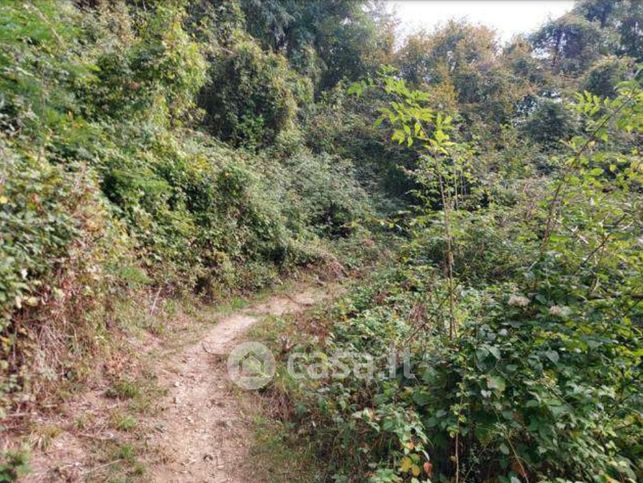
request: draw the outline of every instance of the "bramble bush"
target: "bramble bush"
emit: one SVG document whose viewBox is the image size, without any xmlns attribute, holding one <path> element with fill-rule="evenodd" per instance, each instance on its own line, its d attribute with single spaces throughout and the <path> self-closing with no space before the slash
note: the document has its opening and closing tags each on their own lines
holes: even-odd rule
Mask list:
<svg viewBox="0 0 643 483">
<path fill-rule="evenodd" d="M 415 172 L 426 207 L 408 222 L 411 235 L 394 268 L 379 273 L 315 320 L 315 335 L 300 339 L 294 350 L 305 352 L 318 350 L 320 333 L 327 355 L 342 351 L 369 353 L 375 360 L 374 374 L 388 373 L 388 359 L 384 356 L 391 348 L 410 352 L 410 377 L 399 368 L 394 378 L 365 380 L 355 375 L 318 381 L 295 380 L 283 371 L 274 386 L 292 400 L 292 418 L 326 464 L 335 481 L 399 482 L 404 481 L 637 481 L 641 450 L 637 440 L 641 430 L 637 368 L 640 363 L 640 295 L 641 163 L 634 143 L 641 131 L 641 89 L 635 81 L 620 84 L 618 97 L 604 100 L 585 92 L 572 107 L 584 120 L 584 132 L 570 140 L 552 178 L 546 179 L 545 189 L 534 190 L 522 198 L 489 200 L 486 206 L 477 205 L 478 191 L 495 192 L 489 186 L 468 184 L 469 192 L 454 185 L 466 181 L 468 151 L 450 140 L 451 127 L 444 116 L 425 107 L 423 94 L 409 91 L 401 80 L 389 79 L 383 84 L 394 99 L 382 115 L 393 128 L 393 139 L 421 150 L 424 159 Z M 527 186 L 525 179 L 517 178 L 518 186 Z"/>
</svg>

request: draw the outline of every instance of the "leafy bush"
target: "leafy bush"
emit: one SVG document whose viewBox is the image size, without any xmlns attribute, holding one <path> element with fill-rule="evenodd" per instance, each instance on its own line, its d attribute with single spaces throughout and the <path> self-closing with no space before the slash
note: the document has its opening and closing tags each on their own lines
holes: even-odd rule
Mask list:
<svg viewBox="0 0 643 483">
<path fill-rule="evenodd" d="M 4 180 L 0 193 L 0 335 L 2 350 L 0 397 L 0 411 L 9 403 L 14 402 L 15 391 L 26 386 L 37 386 L 37 382 L 31 382 L 29 368 L 23 365 L 37 343 L 48 366 L 40 370 L 56 373 L 72 359 L 83 356 L 58 345 L 58 337 L 54 336 L 51 341 L 38 335 L 43 332 L 43 324 L 50 324 L 50 331 L 73 331 L 79 338 L 83 330 L 79 327 L 69 328 L 70 321 L 80 325 L 97 304 L 101 304 L 115 281 L 113 267 L 129 265 L 130 244 L 121 231 L 119 223 L 112 219 L 108 206 L 99 193 L 93 173 L 83 164 L 70 164 L 64 168 L 51 163 L 34 152 L 18 149 L 13 143 L 2 141 L 0 147 L 4 161 L 0 169 L 0 179 Z M 89 344 L 96 338 L 90 335 Z"/>
<path fill-rule="evenodd" d="M 300 93 L 310 98 L 310 93 L 305 93 L 305 81 L 297 77 L 289 68 L 285 58 L 277 54 L 264 52 L 252 39 L 243 39 L 236 43 L 230 51 L 224 51 L 212 66 L 207 84 L 200 93 L 200 104 L 206 112 L 206 121 L 212 133 L 224 140 L 232 141 L 238 144 L 245 142 L 251 145 L 264 145 L 274 141 L 279 133 L 292 127 L 297 111 L 297 94 Z"/>
<path fill-rule="evenodd" d="M 83 32 L 97 48 L 91 66 L 94 75 L 89 82 L 73 86 L 81 95 L 85 114 L 92 118 L 122 119 L 123 117 L 150 118 L 158 125 L 179 125 L 181 120 L 194 117 L 195 95 L 205 82 L 206 66 L 200 47 L 182 27 L 186 14 L 179 9 L 159 4 L 150 12 L 128 9 L 124 4 L 102 5 L 94 14 L 83 16 Z"/>
<path fill-rule="evenodd" d="M 564 105 L 561 100 L 543 99 L 542 98 L 528 118 L 524 126 L 524 131 L 527 136 L 536 143 L 546 146 L 552 147 L 561 140 L 567 140 L 573 135 L 575 128 L 574 120 L 571 114 L 566 110 Z"/>
<path fill-rule="evenodd" d="M 345 236 L 365 213 L 365 192 L 355 183 L 350 162 L 303 151 L 298 131 L 293 128 L 298 103 L 311 100 L 310 82 L 294 73 L 282 56 L 262 51 L 247 35 L 236 36 L 228 51 L 197 43 L 187 28 L 192 25 L 182 3 L 153 2 L 144 8 L 123 1 L 79 9 L 70 2 L 46 0 L 24 4 L 11 2 L 0 5 L 0 89 L 0 149 L 4 160 L 0 167 L 0 333 L 2 344 L 0 408 L 28 400 L 33 392 L 64 377 L 61 367 L 71 367 L 97 344 L 90 332 L 104 329 L 110 322 L 111 298 L 152 285 L 167 295 L 180 291 L 195 291 L 213 298 L 234 290 L 257 290 L 298 265 L 332 259 L 319 237 Z M 247 149 L 234 149 L 193 128 L 200 117 L 195 100 L 200 90 L 217 101 L 206 105 L 208 118 L 221 138 L 245 143 Z M 43 366 L 36 368 L 30 360 L 36 343 L 41 347 Z M 204 87 L 207 67 L 214 78 L 215 91 Z M 256 146 L 276 141 L 271 151 L 256 153 Z"/>
<path fill-rule="evenodd" d="M 396 198 L 408 198 L 408 193 L 414 184 L 404 170 L 415 165 L 408 152 L 389 145 L 385 133 L 372 125 L 379 115 L 379 109 L 384 106 L 385 99 L 381 92 L 376 89 L 366 89 L 361 96 L 349 95 L 346 83 L 339 83 L 334 89 L 325 93 L 322 99 L 305 112 L 307 129 L 304 134 L 307 146 L 316 153 L 329 153 L 348 159 L 355 160 L 355 167 L 360 183 L 371 193 L 384 193 L 387 198 L 385 202 L 395 201 Z M 382 211 L 391 211 L 388 206 Z"/>
<path fill-rule="evenodd" d="M 335 350 L 366 352 L 375 358 L 375 374 L 389 371 L 388 361 L 379 355 L 403 343 L 410 352 L 410 378 L 404 376 L 401 365 L 395 379 L 366 381 L 351 376 L 341 380 L 323 380 L 320 385 L 290 386 L 299 408 L 300 428 L 312 437 L 333 472 L 376 481 L 389 473 L 392 481 L 403 481 L 413 476 L 407 457 L 420 469 L 428 462 L 430 471 L 421 470 L 424 478 L 440 475 L 466 474 L 468 482 L 500 477 L 545 480 L 564 475 L 576 479 L 602 474 L 634 480 L 633 468 L 637 455 L 630 445 L 637 429 L 623 430 L 624 425 L 636 424 L 636 391 L 632 388 L 634 362 L 627 354 L 635 348 L 631 323 L 623 325 L 618 334 L 614 334 L 609 315 L 596 305 L 580 312 L 557 309 L 554 301 L 539 296 L 522 307 L 522 299 L 510 296 L 518 288 L 503 284 L 483 290 L 468 288 L 461 302 L 467 317 L 456 340 L 449 339 L 439 324 L 439 313 L 434 310 L 446 288 L 418 269 L 390 273 L 344 300 L 328 316 L 328 320 L 342 320 L 332 326 L 323 349 L 331 355 Z M 427 298 L 426 290 L 442 293 Z M 454 459 L 455 444 L 459 447 L 458 461 Z"/>
<path fill-rule="evenodd" d="M 312 226 L 319 235 L 344 236 L 350 233 L 352 224 L 363 218 L 367 213 L 366 194 L 355 180 L 353 164 L 346 160 L 325 154 L 316 155 L 304 151 L 284 161 L 283 168 L 291 179 L 289 188 L 297 198 L 291 200 L 304 216 L 301 220 L 304 226 Z"/>
<path fill-rule="evenodd" d="M 330 371 L 321 379 L 296 379 L 283 370 L 274 386 L 291 399 L 292 409 L 289 414 L 329 466 L 335 480 L 404 481 L 637 481 L 641 447 L 635 442 L 642 429 L 639 410 L 641 395 L 636 383 L 641 332 L 636 322 L 641 316 L 638 289 L 640 282 L 640 161 L 636 152 L 628 149 L 628 136 L 637 137 L 641 127 L 641 89 L 635 81 L 619 85 L 619 96 L 613 100 L 580 94 L 572 108 L 584 118 L 585 132 L 567 142 L 569 150 L 543 191 L 534 191 L 517 203 L 476 205 L 479 195 L 454 188 L 470 175 L 467 151 L 449 139 L 453 129 L 446 117 L 426 107 L 424 94 L 408 90 L 404 82 L 393 78 L 384 83 L 388 92 L 397 96 L 383 116 L 393 127 L 392 139 L 418 148 L 421 162 L 414 173 L 420 186 L 429 194 L 438 189 L 439 210 L 424 206 L 410 223 L 412 236 L 394 269 L 380 273 L 314 320 L 314 333 L 294 346 L 304 360 L 321 347 L 326 357 L 306 360 Z M 354 364 L 349 373 L 332 374 L 335 354 L 367 354 L 375 365 L 366 379 Z M 404 349 L 409 355 L 406 363 L 398 359 L 391 374 L 389 352 Z M 493 192 L 490 186 L 470 185 L 473 191 Z M 615 161 L 607 171 L 600 167 L 607 160 Z M 527 180 L 518 178 L 519 186 L 528 186 Z"/>
</svg>

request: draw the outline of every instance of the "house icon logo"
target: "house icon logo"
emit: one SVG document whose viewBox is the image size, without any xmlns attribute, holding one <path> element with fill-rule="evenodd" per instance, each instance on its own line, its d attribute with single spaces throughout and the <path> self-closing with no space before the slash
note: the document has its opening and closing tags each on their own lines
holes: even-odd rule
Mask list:
<svg viewBox="0 0 643 483">
<path fill-rule="evenodd" d="M 274 356 L 266 346 L 257 342 L 246 342 L 236 346 L 230 353 L 228 357 L 227 364 L 228 376 L 235 384 L 244 389 L 253 390 L 259 389 L 265 386 L 274 377 L 276 366 Z"/>
</svg>

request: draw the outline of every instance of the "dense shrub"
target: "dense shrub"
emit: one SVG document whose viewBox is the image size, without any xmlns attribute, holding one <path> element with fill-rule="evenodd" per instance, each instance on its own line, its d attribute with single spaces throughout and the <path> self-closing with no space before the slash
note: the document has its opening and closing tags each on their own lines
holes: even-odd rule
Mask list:
<svg viewBox="0 0 643 483">
<path fill-rule="evenodd" d="M 194 115 L 195 95 L 205 81 L 206 63 L 198 45 L 182 27 L 186 15 L 181 10 L 160 4 L 149 12 L 132 10 L 120 3 L 102 5 L 98 10 L 83 16 L 83 31 L 95 47 L 93 62 L 94 77 L 87 84 L 74 86 L 81 93 L 84 112 L 91 118 L 121 119 L 128 117 L 152 119 L 158 125 L 176 125 Z"/>
<path fill-rule="evenodd" d="M 233 141 L 238 144 L 245 142 L 251 145 L 267 144 L 273 141 L 279 133 L 292 127 L 297 111 L 297 93 L 307 95 L 298 84 L 306 83 L 304 79 L 299 79 L 288 67 L 286 59 L 278 54 L 264 52 L 252 39 L 242 39 L 230 49 L 223 51 L 212 65 L 208 82 L 200 94 L 200 104 L 206 112 L 206 121 L 212 133 L 225 140 Z"/>
<path fill-rule="evenodd" d="M 329 91 L 314 105 L 310 107 L 306 113 L 306 125 L 305 142 L 314 152 L 335 154 L 343 158 L 354 160 L 360 183 L 374 193 L 380 192 L 385 193 L 388 202 L 407 197 L 409 191 L 413 186 L 413 182 L 403 170 L 415 164 L 411 153 L 391 146 L 386 138 L 386 134 L 372 125 L 385 101 L 381 93 L 374 89 L 369 89 L 360 98 L 347 93 L 349 86 L 341 82 L 337 87 Z"/>
<path fill-rule="evenodd" d="M 397 95 L 383 115 L 393 129 L 392 139 L 420 150 L 420 161 L 413 173 L 423 193 L 419 213 L 409 221 L 410 238 L 393 269 L 381 273 L 312 321 L 312 335 L 298 338 L 297 359 L 308 363 L 308 377 L 296 377 L 284 368 L 273 388 L 291 400 L 292 408 L 286 414 L 329 466 L 329 474 L 337 481 L 401 482 L 406 481 L 636 481 L 641 449 L 635 442 L 642 429 L 638 408 L 642 394 L 636 384 L 641 332 L 636 322 L 641 316 L 637 287 L 640 283 L 640 159 L 626 146 L 641 133 L 640 86 L 635 82 L 620 84 L 616 100 L 581 94 L 569 109 L 582 117 L 585 133 L 570 140 L 551 178 L 540 178 L 541 188 L 533 188 L 532 170 L 507 170 L 519 193 L 477 203 L 499 191 L 494 177 L 459 188 L 476 168 L 468 163 L 471 150 L 449 140 L 455 127 L 424 104 L 424 93 L 408 90 L 404 82 L 393 78 L 385 81 L 386 92 Z M 608 159 L 619 161 L 606 170 L 601 165 Z M 372 361 L 366 378 L 364 360 Z M 391 371 L 391 355 L 399 352 Z M 408 353 L 406 363 L 399 353 Z"/>
<path fill-rule="evenodd" d="M 563 475 L 586 479 L 602 474 L 634 481 L 633 466 L 638 454 L 631 445 L 638 429 L 623 429 L 624 425 L 636 424 L 633 360 L 626 355 L 635 348 L 632 323 L 625 324 L 614 334 L 609 312 L 594 304 L 568 312 L 540 295 L 525 304 L 511 295 L 517 288 L 510 285 L 496 285 L 480 290 L 470 287 L 463 291 L 463 307 L 467 322 L 460 327 L 460 335 L 454 341 L 445 336 L 436 307 L 447 288 L 420 267 L 411 270 L 389 272 L 338 304 L 327 319 L 342 321 L 334 324 L 323 348 L 328 355 L 337 351 L 366 352 L 375 359 L 375 373 L 389 373 L 389 361 L 380 355 L 400 344 L 410 351 L 410 378 L 403 376 L 401 365 L 395 379 L 365 381 L 358 378 L 328 379 L 306 387 L 299 381 L 284 382 L 297 400 L 301 431 L 308 432 L 340 481 L 349 476 L 376 481 L 405 481 L 415 474 L 414 465 L 424 478 L 463 472 L 469 481 L 485 481 L 493 477 L 550 480 Z M 454 458 L 455 444 L 459 447 L 458 462 Z"/>
<path fill-rule="evenodd" d="M 90 330 L 103 330 L 110 319 L 109 296 L 127 296 L 128 291 L 151 285 L 162 294 L 193 290 L 215 299 L 232 290 L 256 290 L 298 265 L 321 261 L 329 253 L 320 248 L 320 238 L 349 235 L 352 225 L 365 215 L 365 193 L 354 180 L 351 162 L 303 150 L 294 125 L 298 102 L 310 101 L 310 82 L 294 73 L 281 55 L 264 52 L 244 33 L 227 47 L 198 44 L 186 28 L 192 25 L 181 3 L 156 2 L 141 8 L 126 2 L 85 5 L 81 11 L 70 2 L 42 1 L 25 4 L 10 2 L 0 6 L 0 88 L 0 145 L 3 161 L 0 167 L 0 331 L 2 350 L 0 409 L 19 400 L 19 389 L 36 388 L 46 373 L 51 383 L 63 377 L 59 367 L 71 367 L 94 342 Z M 213 102 L 204 104 L 209 125 L 222 139 L 243 143 L 250 149 L 234 149 L 195 129 L 200 116 L 195 100 L 200 89 Z M 37 370 L 29 364 L 32 345 L 40 343 L 43 354 L 52 354 L 51 366 Z M 275 141 L 274 149 L 258 154 L 256 147 Z M 210 62 L 210 87 L 206 86 L 206 57 Z M 52 343 L 39 338 L 57 334 Z"/>
<path fill-rule="evenodd" d="M 3 162 L 0 166 L 0 177 L 3 181 L 0 191 L 0 338 L 2 342 L 0 372 L 0 414 L 7 404 L 26 401 L 43 381 L 31 381 L 32 371 L 38 371 L 49 383 L 56 380 L 72 360 L 80 359 L 85 355 L 59 342 L 69 333 L 76 333 L 76 338 L 88 336 L 83 343 L 95 344 L 95 334 L 86 334 L 83 320 L 117 288 L 117 284 L 129 282 L 137 270 L 131 261 L 130 244 L 100 193 L 93 171 L 82 163 L 69 164 L 65 167 L 51 163 L 35 152 L 17 148 L 11 142 L 1 141 L 0 146 Z M 39 367 L 25 365 L 36 348 L 41 355 Z M 20 396 L 15 391 L 35 385 Z M 128 274 L 128 267 L 133 267 L 134 272 Z"/>
<path fill-rule="evenodd" d="M 347 273 L 330 248 L 342 253 L 351 269 L 360 257 L 372 261 L 382 249 L 361 224 L 370 220 L 405 237 L 394 267 L 368 279 L 328 311 L 293 325 L 291 335 L 307 358 L 317 348 L 371 353 L 378 369 L 388 370 L 384 357 L 391 346 L 408 348 L 412 375 L 396 367 L 392 378 L 366 381 L 353 376 L 298 381 L 283 372 L 269 392 L 286 392 L 284 404 L 275 405 L 311 442 L 335 481 L 634 481 L 641 456 L 639 406 L 641 248 L 640 82 L 629 57 L 640 61 L 640 1 L 583 0 L 571 12 L 501 50 L 490 29 L 453 21 L 434 32 L 415 35 L 393 56 L 393 23 L 377 2 L 333 1 L 116 1 L 31 0 L 1 2 L 0 13 L 0 412 L 47 395 L 52 386 L 82 381 L 121 326 L 115 305 L 150 292 L 156 299 L 191 292 L 215 301 L 234 291 L 258 290 L 299 267 L 326 262 L 331 273 Z M 0 478 L 15 478 L 24 468 L 24 454 L 9 452 L 0 468 Z M 281 355 L 291 344 L 279 334 Z M 390 60 L 401 69 L 381 66 Z"/>
<path fill-rule="evenodd" d="M 303 151 L 284 162 L 284 169 L 291 175 L 290 190 L 298 197 L 292 200 L 302 213 L 304 217 L 301 221 L 306 226 L 312 226 L 319 235 L 342 236 L 349 234 L 353 224 L 364 217 L 368 210 L 366 202 L 366 194 L 355 180 L 352 162 L 325 154 L 317 155 Z"/>
<path fill-rule="evenodd" d="M 569 139 L 574 132 L 575 125 L 573 117 L 566 109 L 560 99 L 556 100 L 550 99 L 541 99 L 537 104 L 524 125 L 523 132 L 534 142 L 542 145 L 551 147 L 560 141 Z"/>
</svg>

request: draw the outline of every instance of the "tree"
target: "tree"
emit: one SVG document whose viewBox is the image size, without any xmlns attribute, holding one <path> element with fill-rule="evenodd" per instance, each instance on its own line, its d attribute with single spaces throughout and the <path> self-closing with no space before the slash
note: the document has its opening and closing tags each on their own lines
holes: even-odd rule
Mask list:
<svg viewBox="0 0 643 483">
<path fill-rule="evenodd" d="M 297 111 L 296 84 L 302 82 L 288 66 L 286 59 L 280 54 L 264 52 L 253 39 L 240 40 L 233 48 L 224 50 L 211 66 L 209 82 L 202 90 L 199 97 L 199 103 L 206 111 L 205 123 L 210 131 L 221 139 L 238 143 L 244 141 L 254 145 L 272 142 L 280 132 L 291 127 Z"/>
<path fill-rule="evenodd" d="M 446 76 L 453 76 L 493 62 L 497 52 L 497 48 L 494 32 L 486 27 L 482 26 L 476 26 L 463 22 L 450 21 L 445 25 L 432 33 L 422 32 L 409 36 L 396 59 L 401 75 L 414 85 L 437 84 L 445 80 Z"/>
<path fill-rule="evenodd" d="M 440 101 L 434 107 L 447 110 L 451 113 L 459 112 L 470 123 L 476 123 L 481 127 L 480 132 L 489 132 L 489 126 L 495 133 L 500 125 L 508 122 L 512 118 L 520 100 L 530 91 L 529 79 L 522 75 L 517 59 L 518 47 L 511 51 L 514 57 L 506 56 L 499 51 L 494 32 L 486 27 L 473 25 L 462 21 L 451 21 L 432 33 L 422 32 L 409 37 L 396 58 L 401 75 L 413 85 L 430 93 L 430 97 Z M 536 72 L 528 53 L 522 53 L 522 67 Z"/>
<path fill-rule="evenodd" d="M 548 60 L 551 69 L 556 73 L 567 75 L 578 75 L 585 71 L 600 55 L 605 49 L 605 34 L 600 30 L 600 25 L 577 15 L 571 13 L 558 19 L 549 22 L 532 36 L 531 40 L 536 50 L 543 58 Z"/>
<path fill-rule="evenodd" d="M 609 56 L 600 59 L 592 66 L 582 80 L 581 87 L 586 90 L 601 97 L 607 97 L 614 98 L 617 94 L 617 87 L 619 83 L 628 79 L 634 73 L 634 63 L 632 59 Z"/>
<path fill-rule="evenodd" d="M 573 120 L 571 115 L 565 108 L 560 100 L 548 99 L 540 99 L 535 109 L 523 127 L 524 132 L 534 141 L 543 145 L 551 147 L 559 141 L 569 138 L 572 134 L 574 130 Z"/>
<path fill-rule="evenodd" d="M 601 29 L 605 30 L 609 35 L 613 44 L 611 49 L 615 54 L 631 56 L 641 62 L 643 55 L 643 3 L 636 0 L 622 0 L 617 2 L 610 0 L 580 0 L 573 9 L 574 13 L 592 22 L 598 22 Z"/>
<path fill-rule="evenodd" d="M 240 4 L 245 14 L 247 31 L 258 40 L 263 47 L 272 51 L 282 53 L 299 73 L 311 77 L 319 92 L 332 87 L 343 78 L 354 80 L 376 72 L 379 65 L 386 63 L 393 47 L 393 19 L 385 13 L 381 4 L 349 0 L 326 1 L 322 0 L 302 1 L 291 0 L 259 2 L 255 0 L 241 0 Z"/>
</svg>

